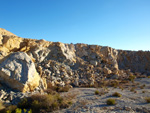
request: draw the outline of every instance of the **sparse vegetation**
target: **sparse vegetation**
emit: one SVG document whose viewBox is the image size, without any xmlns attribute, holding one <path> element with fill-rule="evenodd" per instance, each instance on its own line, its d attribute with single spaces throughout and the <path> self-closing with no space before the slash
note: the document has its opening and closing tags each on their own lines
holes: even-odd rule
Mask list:
<svg viewBox="0 0 150 113">
<path fill-rule="evenodd" d="M 41 111 L 41 110 L 47 112 L 53 111 L 59 109 L 69 107 L 72 103 L 71 99 L 69 97 L 67 98 L 63 98 L 58 94 L 53 95 L 51 94 L 47 94 L 49 95 L 45 94 L 41 95 L 42 94 L 37 94 L 33 95 L 31 97 L 25 98 L 19 103 L 18 104 L 18 108 L 24 109 L 24 108 L 28 109 L 32 109 L 33 112 L 37 113 Z"/>
<path fill-rule="evenodd" d="M 107 99 L 106 103 L 108 104 L 106 105 L 115 105 L 116 104 L 116 100 L 114 99 L 110 99 L 112 98 L 108 99 Z"/>
<path fill-rule="evenodd" d="M 130 75 L 128 78 L 129 80 L 133 82 L 136 77 L 135 75 Z"/>
<path fill-rule="evenodd" d="M 14 105 L 8 105 L 10 106 L 6 106 L 2 109 L 0 109 L 0 113 L 32 113 L 32 110 L 30 109 L 21 109 L 16 107 L 18 106 Z"/>
<path fill-rule="evenodd" d="M 104 88 L 97 90 L 95 90 L 95 95 L 97 95 L 101 96 L 109 92 L 108 91 L 108 90 L 105 86 Z"/>
<path fill-rule="evenodd" d="M 70 87 L 71 86 L 67 85 L 63 87 L 58 86 L 54 86 L 50 83 L 49 82 L 47 86 L 47 90 L 46 93 L 48 90 L 48 93 L 55 92 L 68 92 L 70 88 Z"/>
<path fill-rule="evenodd" d="M 119 83 L 117 80 L 112 81 L 110 82 L 110 86 L 116 88 L 118 87 Z"/>
<path fill-rule="evenodd" d="M 119 93 L 117 92 L 116 92 L 112 94 L 112 96 L 119 97 L 123 96 Z"/>
</svg>

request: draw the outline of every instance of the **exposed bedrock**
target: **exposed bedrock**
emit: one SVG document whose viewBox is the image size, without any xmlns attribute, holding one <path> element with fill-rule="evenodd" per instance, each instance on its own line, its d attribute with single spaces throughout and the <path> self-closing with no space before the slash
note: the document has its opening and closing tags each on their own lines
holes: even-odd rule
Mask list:
<svg viewBox="0 0 150 113">
<path fill-rule="evenodd" d="M 43 40 L 28 39 L 19 37 L 3 29 L 0 29 L 0 78 L 2 82 L 4 82 L 13 89 L 17 89 L 21 91 L 28 91 L 32 90 L 40 84 L 40 88 L 45 89 L 49 83 L 53 85 L 57 85 L 62 86 L 70 84 L 76 86 L 93 85 L 96 81 L 100 81 L 104 78 L 112 78 L 112 79 L 120 77 L 125 77 L 134 73 L 144 74 L 146 75 L 150 75 L 150 52 L 142 51 L 129 51 L 117 50 L 110 47 L 94 45 L 82 44 L 83 43 L 75 44 L 66 44 L 59 42 L 50 42 Z M 12 85 L 11 83 L 16 83 Z"/>
</svg>

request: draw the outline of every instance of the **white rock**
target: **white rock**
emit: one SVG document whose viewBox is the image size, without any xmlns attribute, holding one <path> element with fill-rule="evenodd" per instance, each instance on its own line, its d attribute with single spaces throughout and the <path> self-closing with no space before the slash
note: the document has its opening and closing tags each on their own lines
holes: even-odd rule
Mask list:
<svg viewBox="0 0 150 113">
<path fill-rule="evenodd" d="M 12 54 L 11 54 L 7 59 L 0 64 L 0 81 L 4 83 L 8 86 L 14 89 L 24 92 L 34 90 L 39 84 L 39 82 L 40 78 L 35 68 L 35 66 L 33 62 L 29 56 L 26 53 L 22 52 L 17 52 Z"/>
</svg>

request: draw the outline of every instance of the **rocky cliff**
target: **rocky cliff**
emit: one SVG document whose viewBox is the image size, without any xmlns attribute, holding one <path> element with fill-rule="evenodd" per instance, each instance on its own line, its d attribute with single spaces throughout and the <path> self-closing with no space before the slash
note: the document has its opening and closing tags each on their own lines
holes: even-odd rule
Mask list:
<svg viewBox="0 0 150 113">
<path fill-rule="evenodd" d="M 129 69 L 133 72 L 136 73 L 140 73 L 146 75 L 150 75 L 150 52 L 148 51 L 126 51 L 118 50 L 118 56 L 117 61 L 119 66 L 119 70 L 120 69 L 126 70 Z"/>
<path fill-rule="evenodd" d="M 3 29 L 0 29 L 0 78 L 2 82 L 12 88 L 18 89 L 20 91 L 29 91 L 33 90 L 38 87 L 46 90 L 48 84 L 64 86 L 69 84 L 73 86 L 81 86 L 94 85 L 95 82 L 99 81 L 103 78 L 113 78 L 111 79 L 118 78 L 124 76 L 128 76 L 132 74 L 139 75 L 143 74 L 148 75 L 150 74 L 150 52 L 136 51 L 129 51 L 117 50 L 110 47 L 105 47 L 96 45 L 78 44 L 66 44 L 59 42 L 50 42 L 43 40 L 39 40 L 23 38 L 17 36 Z M 18 60 L 18 57 L 14 57 L 14 55 L 20 55 Z M 20 88 L 16 87 L 16 85 L 22 86 Z M 17 84 L 13 86 L 13 81 Z"/>
</svg>

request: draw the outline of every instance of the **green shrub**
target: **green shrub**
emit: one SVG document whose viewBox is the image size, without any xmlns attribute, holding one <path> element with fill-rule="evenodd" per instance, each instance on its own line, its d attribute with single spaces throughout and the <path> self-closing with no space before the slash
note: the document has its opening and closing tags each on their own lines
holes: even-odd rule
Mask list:
<svg viewBox="0 0 150 113">
<path fill-rule="evenodd" d="M 109 99 L 106 101 L 107 105 L 115 105 L 116 104 L 116 100 L 114 99 Z"/>
<path fill-rule="evenodd" d="M 150 97 L 146 97 L 145 100 L 147 103 L 150 103 Z"/>
<path fill-rule="evenodd" d="M 11 106 L 6 106 L 6 108 L 4 110 L 0 111 L 0 112 L 5 113 L 15 113 L 15 111 L 17 108 L 17 106 L 15 105 L 9 105 Z"/>
<path fill-rule="evenodd" d="M 119 97 L 123 96 L 119 93 L 117 92 L 116 92 L 112 94 L 112 96 Z"/>
<path fill-rule="evenodd" d="M 17 108 L 15 111 L 15 113 L 22 113 L 22 109 Z"/>
<path fill-rule="evenodd" d="M 31 108 L 30 110 L 17 108 L 17 106 L 13 105 L 9 105 L 11 106 L 7 106 L 5 109 L 1 110 L 0 109 L 0 113 L 32 113 L 32 112 Z"/>
<path fill-rule="evenodd" d="M 32 112 L 31 108 L 28 112 L 28 113 L 32 113 Z"/>
</svg>

